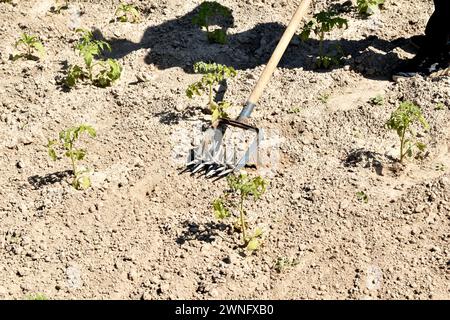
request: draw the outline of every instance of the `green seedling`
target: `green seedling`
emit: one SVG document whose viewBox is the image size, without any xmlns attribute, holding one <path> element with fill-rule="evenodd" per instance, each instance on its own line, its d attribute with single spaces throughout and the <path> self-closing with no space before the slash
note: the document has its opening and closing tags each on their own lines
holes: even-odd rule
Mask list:
<svg viewBox="0 0 450 320">
<path fill-rule="evenodd" d="M 357 4 L 358 12 L 361 14 L 367 15 L 371 15 L 379 11 L 380 7 L 384 5 L 385 1 L 386 0 L 357 0 Z"/>
<path fill-rule="evenodd" d="M 302 110 L 302 108 L 300 107 L 295 107 L 293 108 L 289 110 L 288 109 L 288 113 L 292 114 L 296 114 L 301 112 Z"/>
<path fill-rule="evenodd" d="M 296 259 L 290 259 L 286 257 L 278 257 L 277 260 L 276 260 L 273 268 L 274 268 L 276 272 L 280 273 L 287 269 L 292 268 L 298 265 L 299 263 L 300 262 Z"/>
<path fill-rule="evenodd" d="M 233 227 L 242 233 L 242 241 L 244 246 L 251 251 L 257 250 L 261 244 L 260 239 L 262 236 L 262 231 L 260 228 L 256 228 L 252 235 L 248 235 L 247 224 L 246 218 L 247 214 L 244 205 L 245 201 L 251 198 L 256 201 L 261 197 L 266 190 L 266 181 L 260 177 L 251 178 L 244 174 L 235 175 L 229 176 L 227 181 L 228 183 L 229 190 L 225 191 L 223 196 L 213 202 L 213 207 L 216 218 L 222 220 L 232 216 L 232 209 L 237 208 L 238 215 L 238 219 Z"/>
<path fill-rule="evenodd" d="M 383 96 L 379 95 L 377 95 L 377 96 L 370 99 L 369 102 L 371 105 L 376 106 L 382 106 L 384 104 L 384 100 Z"/>
<path fill-rule="evenodd" d="M 216 103 L 214 100 L 214 88 L 216 87 L 228 79 L 234 77 L 238 74 L 234 68 L 219 64 L 213 63 L 198 62 L 194 66 L 194 72 L 203 75 L 200 81 L 194 83 L 189 86 L 186 91 L 187 97 L 191 99 L 195 96 L 201 96 L 205 93 L 207 93 L 209 98 L 208 104 L 212 117 L 212 123 L 214 123 L 220 118 L 228 118 L 226 111 L 231 105 L 229 102 L 223 101 Z"/>
<path fill-rule="evenodd" d="M 36 294 L 31 294 L 27 296 L 27 300 L 48 300 L 48 299 L 44 294 L 38 293 Z"/>
<path fill-rule="evenodd" d="M 446 109 L 445 108 L 445 105 L 443 103 L 438 103 L 435 107 L 434 109 L 437 111 Z"/>
<path fill-rule="evenodd" d="M 318 98 L 319 101 L 325 104 L 328 103 L 330 96 L 331 95 L 327 94 L 323 93 L 325 94 L 321 94 Z"/>
<path fill-rule="evenodd" d="M 141 21 L 141 16 L 139 12 L 136 7 L 130 4 L 125 3 L 121 3 L 117 9 L 115 13 L 116 19 L 121 22 L 124 22 L 137 23 Z"/>
<path fill-rule="evenodd" d="M 63 149 L 65 157 L 69 158 L 72 166 L 72 170 L 74 177 L 72 184 L 73 187 L 78 190 L 86 190 L 91 186 L 90 173 L 88 169 L 78 166 L 78 162 L 84 160 L 87 153 L 85 149 L 79 149 L 75 147 L 75 144 L 83 133 L 85 133 L 92 138 L 96 137 L 96 132 L 94 128 L 88 125 L 81 125 L 59 132 L 59 140 L 50 140 L 47 145 L 48 149 L 48 153 L 52 160 L 56 161 L 58 158 L 57 153 L 55 148 L 59 145 Z"/>
<path fill-rule="evenodd" d="M 406 156 L 412 157 L 413 153 L 413 147 L 416 147 L 422 153 L 426 148 L 426 146 L 423 142 L 415 141 L 416 134 L 412 127 L 415 123 L 420 124 L 423 129 L 428 130 L 430 126 L 424 117 L 420 108 L 409 101 L 401 103 L 397 110 L 392 113 L 390 119 L 386 122 L 386 127 L 397 132 L 400 140 L 400 147 L 399 160 L 401 164 Z"/>
<path fill-rule="evenodd" d="M 441 163 L 437 163 L 435 166 L 435 170 L 438 171 L 442 171 L 442 172 L 447 170 L 447 166 L 445 164 Z"/>
<path fill-rule="evenodd" d="M 62 10 L 67 10 L 69 7 L 69 2 L 68 0 L 62 1 L 64 0 L 56 0 L 54 5 L 50 8 L 50 12 L 57 14 L 60 14 Z"/>
<path fill-rule="evenodd" d="M 111 46 L 106 41 L 94 40 L 92 32 L 84 29 L 79 29 L 76 31 L 82 35 L 75 48 L 83 59 L 85 64 L 85 68 L 73 64 L 69 69 L 66 80 L 66 84 L 70 87 L 75 86 L 78 82 L 88 80 L 93 84 L 99 87 L 107 87 L 112 85 L 114 81 L 118 80 L 121 75 L 122 69 L 119 63 L 115 59 L 97 60 L 104 50 L 111 51 Z"/>
<path fill-rule="evenodd" d="M 16 60 L 20 58 L 23 58 L 31 60 L 35 60 L 40 58 L 44 56 L 45 52 L 44 46 L 37 36 L 27 34 L 23 33 L 20 38 L 16 41 L 15 46 L 19 51 L 22 51 L 22 53 L 18 54 L 13 57 L 13 60 Z"/>
<path fill-rule="evenodd" d="M 212 43 L 227 44 L 227 35 L 226 30 L 222 28 L 213 30 L 212 31 L 212 27 L 214 19 L 221 18 L 229 19 L 233 17 L 232 14 L 232 10 L 216 2 L 205 1 L 200 5 L 198 14 L 192 20 L 193 24 L 198 26 L 201 28 L 206 30 L 208 41 Z"/>
<path fill-rule="evenodd" d="M 359 191 L 361 192 L 357 192 L 356 195 L 357 199 L 362 202 L 367 203 L 369 202 L 369 199 L 367 195 L 364 191 Z"/>
<path fill-rule="evenodd" d="M 300 35 L 301 40 L 305 41 L 309 39 L 312 32 L 319 37 L 319 56 L 316 62 L 317 67 L 327 69 L 341 64 L 343 53 L 342 48 L 338 46 L 336 48 L 338 52 L 335 54 L 326 54 L 324 51 L 324 47 L 323 43 L 325 38 L 325 34 L 336 27 L 340 29 L 343 28 L 348 28 L 348 23 L 347 19 L 339 17 L 334 11 L 323 11 L 314 15 L 312 20 L 305 25 Z"/>
</svg>

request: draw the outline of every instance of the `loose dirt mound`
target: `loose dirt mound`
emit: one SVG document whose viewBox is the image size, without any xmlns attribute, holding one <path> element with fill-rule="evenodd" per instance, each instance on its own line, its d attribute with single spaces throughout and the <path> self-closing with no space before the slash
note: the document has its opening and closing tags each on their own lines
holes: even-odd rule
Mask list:
<svg viewBox="0 0 450 320">
<path fill-rule="evenodd" d="M 53 299 L 95 298 L 146 299 L 262 298 L 279 299 L 306 298 L 406 298 L 411 299 L 450 298 L 450 152 L 450 79 L 444 76 L 436 79 L 417 77 L 395 83 L 388 82 L 389 71 L 402 59 L 412 55 L 406 38 L 422 32 L 432 9 L 431 1 L 387 0 L 384 11 L 367 19 L 341 5 L 345 1 L 315 1 L 310 14 L 335 4 L 349 20 L 349 29 L 333 31 L 325 40 L 327 48 L 339 44 L 347 54 L 344 66 L 325 72 L 314 69 L 313 59 L 318 49 L 317 39 L 304 43 L 295 38 L 254 114 L 253 123 L 271 132 L 278 164 L 265 173 L 270 188 L 260 201 L 249 205 L 250 223 L 264 227 L 265 245 L 252 256 L 238 249 L 239 234 L 230 234 L 227 225 L 219 224 L 213 215 L 210 202 L 221 194 L 227 184 L 179 174 L 181 141 L 191 138 L 206 123 L 202 99 L 188 100 L 183 90 L 199 77 L 192 72 L 192 63 L 204 59 L 235 66 L 239 76 L 229 82 L 224 96 L 236 106 L 231 113 L 234 117 L 250 92 L 299 1 L 219 1 L 235 12 L 228 45 L 209 44 L 202 32 L 190 22 L 200 1 L 162 0 L 136 2 L 146 18 L 140 24 L 110 23 L 118 1 L 71 1 L 70 9 L 57 14 L 47 13 L 53 1 L 15 1 L 16 5 L 0 3 L 0 187 L 0 298 L 21 298 L 40 292 Z M 121 79 L 112 88 L 100 89 L 86 85 L 69 91 L 60 84 L 68 65 L 79 60 L 72 47 L 78 36 L 70 28 L 93 28 L 96 35 L 111 42 L 114 56 L 125 68 Z M 55 137 L 59 131 L 78 123 L 89 123 L 99 131 L 97 139 L 86 141 L 88 148 L 87 164 L 95 170 L 92 188 L 82 193 L 71 188 L 67 163 L 50 161 L 46 149 L 47 139 Z M 398 147 L 398 138 L 383 126 L 400 100 L 410 100 L 419 105 L 430 123 L 430 134 L 424 136 L 430 153 L 422 160 L 411 160 L 403 170 L 394 161 Z M 23 31 L 39 35 L 48 50 L 42 61 L 10 61 L 14 43 Z M 384 105 L 374 106 L 368 101 L 379 94 L 384 97 Z M 359 201 L 355 193 L 363 191 L 368 197 L 368 203 Z"/>
</svg>

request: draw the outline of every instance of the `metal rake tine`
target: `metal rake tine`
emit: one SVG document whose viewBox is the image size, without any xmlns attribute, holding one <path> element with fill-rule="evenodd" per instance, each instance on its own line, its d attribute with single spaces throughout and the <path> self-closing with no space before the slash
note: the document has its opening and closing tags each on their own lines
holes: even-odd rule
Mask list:
<svg viewBox="0 0 450 320">
<path fill-rule="evenodd" d="M 188 166 L 187 166 L 185 167 L 183 168 L 185 169 L 181 169 L 180 167 L 179 172 L 180 170 L 179 175 L 181 175 L 191 170 L 192 169 Z"/>
<path fill-rule="evenodd" d="M 231 168 L 227 170 L 222 172 L 222 173 L 218 175 L 221 176 L 219 177 L 226 176 L 231 173 L 235 170 L 235 168 Z"/>
<path fill-rule="evenodd" d="M 191 171 L 192 173 L 193 174 L 194 174 L 198 172 L 207 165 L 205 163 L 201 163 L 199 164 L 193 168 L 196 168 Z"/>
<path fill-rule="evenodd" d="M 226 165 L 219 165 L 219 167 L 214 170 L 208 171 L 210 172 L 206 174 L 206 178 L 211 178 L 218 174 L 219 173 L 224 171 L 227 167 Z"/>
<path fill-rule="evenodd" d="M 190 167 L 191 166 L 199 163 L 200 162 L 202 161 L 200 159 L 196 159 L 186 164 L 186 167 Z"/>
</svg>

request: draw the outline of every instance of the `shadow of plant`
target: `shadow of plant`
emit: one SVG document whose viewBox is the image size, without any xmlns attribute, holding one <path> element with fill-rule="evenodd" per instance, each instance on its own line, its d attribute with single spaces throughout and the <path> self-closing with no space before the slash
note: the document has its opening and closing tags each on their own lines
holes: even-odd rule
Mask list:
<svg viewBox="0 0 450 320">
<path fill-rule="evenodd" d="M 381 154 L 363 149 L 362 148 L 351 150 L 344 161 L 344 167 L 356 167 L 361 164 L 363 168 L 373 168 L 378 175 L 383 176 L 383 165 L 381 161 L 383 157 Z"/>
<path fill-rule="evenodd" d="M 68 170 L 66 171 L 56 172 L 42 176 L 36 175 L 28 178 L 28 182 L 32 185 L 34 189 L 39 189 L 45 186 L 52 185 L 58 183 L 59 183 L 65 179 L 72 176 L 72 170 Z"/>
<path fill-rule="evenodd" d="M 181 235 L 177 237 L 176 242 L 181 245 L 188 241 L 193 241 L 193 240 L 210 243 L 215 241 L 215 239 L 218 235 L 218 231 L 224 231 L 229 230 L 230 227 L 227 224 L 211 222 L 201 225 L 187 221 L 182 224 L 187 230 L 183 231 Z"/>
</svg>

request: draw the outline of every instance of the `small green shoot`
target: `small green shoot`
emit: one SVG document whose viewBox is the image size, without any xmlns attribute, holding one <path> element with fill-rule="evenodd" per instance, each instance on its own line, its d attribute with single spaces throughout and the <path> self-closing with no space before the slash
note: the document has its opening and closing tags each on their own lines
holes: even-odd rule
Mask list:
<svg viewBox="0 0 450 320">
<path fill-rule="evenodd" d="M 72 170 L 74 177 L 72 184 L 73 187 L 78 190 L 87 190 L 91 185 L 90 174 L 89 170 L 78 166 L 78 161 L 81 161 L 85 159 L 87 152 L 85 149 L 76 149 L 75 144 L 83 133 L 87 133 L 92 138 L 96 137 L 96 130 L 92 127 L 88 125 L 81 125 L 59 132 L 59 140 L 50 140 L 47 145 L 50 158 L 55 161 L 58 160 L 57 153 L 55 149 L 59 144 L 64 151 L 64 155 L 69 158 L 72 166 Z"/>
<path fill-rule="evenodd" d="M 141 20 L 141 16 L 139 12 L 136 7 L 131 4 L 123 3 L 121 3 L 118 7 L 115 13 L 116 19 L 121 22 L 139 23 Z"/>
<path fill-rule="evenodd" d="M 319 95 L 318 100 L 323 103 L 326 104 L 328 103 L 330 96 L 330 94 L 322 93 L 324 94 Z"/>
<path fill-rule="evenodd" d="M 445 108 L 445 107 L 444 103 L 439 103 L 435 106 L 434 110 L 438 111 L 446 109 Z"/>
<path fill-rule="evenodd" d="M 397 110 L 392 113 L 390 118 L 385 125 L 389 129 L 396 131 L 400 139 L 400 148 L 399 159 L 400 163 L 403 163 L 405 156 L 412 157 L 413 153 L 413 147 L 416 147 L 422 153 L 426 148 L 426 144 L 414 140 L 416 133 L 411 126 L 417 123 L 421 125 L 423 129 L 428 130 L 429 128 L 429 124 L 425 119 L 420 108 L 414 104 L 408 101 L 401 103 Z"/>
<path fill-rule="evenodd" d="M 37 36 L 25 34 L 27 33 L 23 33 L 19 39 L 15 44 L 15 48 L 22 52 L 16 55 L 11 59 L 16 60 L 20 58 L 24 58 L 30 60 L 37 60 L 45 55 L 45 51 L 44 47 L 42 43 Z"/>
<path fill-rule="evenodd" d="M 379 11 L 380 7 L 384 5 L 385 1 L 386 0 L 357 0 L 357 4 L 358 12 L 361 14 L 368 15 L 372 15 Z"/>
<path fill-rule="evenodd" d="M 369 100 L 369 103 L 373 106 L 383 106 L 384 102 L 384 99 L 382 95 L 378 95 L 374 97 Z"/>
<path fill-rule="evenodd" d="M 369 198 L 367 194 L 363 191 L 360 191 L 356 193 L 356 196 L 358 200 L 359 201 L 367 204 L 369 202 Z"/>
<path fill-rule="evenodd" d="M 226 30 L 222 28 L 213 30 L 211 29 L 215 19 L 219 18 L 226 19 L 233 19 L 232 10 L 222 5 L 215 1 L 205 1 L 200 5 L 198 14 L 192 20 L 193 24 L 205 29 L 207 33 L 207 37 L 210 43 L 227 44 L 227 35 Z"/>
<path fill-rule="evenodd" d="M 220 118 L 228 118 L 227 109 L 231 106 L 229 102 L 223 101 L 216 103 L 214 100 L 214 88 L 230 78 L 236 77 L 237 73 L 234 68 L 219 64 L 213 63 L 198 62 L 194 66 L 194 72 L 198 74 L 203 74 L 203 77 L 199 81 L 192 84 L 187 88 L 186 93 L 187 97 L 191 99 L 195 96 L 201 96 L 205 93 L 207 93 L 209 98 L 208 106 L 212 116 L 212 123 L 214 123 Z"/>
<path fill-rule="evenodd" d="M 443 172 L 447 170 L 447 166 L 443 163 L 439 163 L 435 164 L 435 167 L 434 167 L 436 171 L 441 171 Z"/>
<path fill-rule="evenodd" d="M 75 48 L 83 59 L 85 64 L 85 68 L 73 64 L 69 69 L 66 79 L 66 84 L 70 87 L 74 87 L 78 82 L 88 80 L 96 86 L 104 88 L 112 85 L 115 81 L 119 79 L 121 75 L 122 69 L 119 63 L 115 59 L 97 60 L 104 50 L 111 51 L 111 46 L 106 41 L 95 40 L 91 31 L 82 29 L 77 29 L 76 32 L 81 33 L 81 38 L 75 47 Z"/>
<path fill-rule="evenodd" d="M 317 67 L 327 69 L 341 64 L 343 53 L 341 47 L 336 47 L 338 54 L 326 54 L 324 51 L 324 47 L 323 43 L 325 38 L 325 34 L 336 27 L 340 29 L 343 28 L 348 28 L 348 23 L 347 19 L 339 17 L 334 11 L 321 11 L 313 16 L 313 19 L 305 25 L 300 35 L 301 41 L 306 41 L 309 39 L 312 32 L 319 37 L 319 55 L 316 62 Z"/>
<path fill-rule="evenodd" d="M 44 294 L 38 293 L 36 294 L 31 294 L 26 297 L 27 300 L 34 300 L 39 301 L 48 300 L 48 299 Z"/>
<path fill-rule="evenodd" d="M 293 268 L 299 264 L 299 261 L 296 259 L 290 259 L 286 257 L 278 257 L 276 261 L 275 262 L 274 267 L 273 267 L 277 273 L 281 273 L 287 269 Z"/>
<path fill-rule="evenodd" d="M 256 250 L 260 247 L 262 234 L 262 229 L 256 228 L 252 234 L 248 236 L 247 223 L 246 218 L 247 214 L 243 204 L 251 197 L 256 201 L 261 197 L 266 190 L 266 181 L 260 177 L 251 178 L 245 174 L 240 174 L 238 175 L 233 175 L 228 177 L 228 185 L 229 189 L 225 192 L 223 197 L 216 199 L 213 203 L 214 212 L 217 219 L 222 220 L 232 216 L 231 208 L 237 208 L 238 215 L 238 219 L 235 225 L 235 229 L 239 230 L 242 234 L 242 241 L 244 246 L 250 251 Z"/>
<path fill-rule="evenodd" d="M 302 110 L 302 108 L 300 107 L 295 107 L 293 108 L 289 110 L 288 109 L 288 113 L 293 114 L 297 114 L 301 112 Z"/>
</svg>

